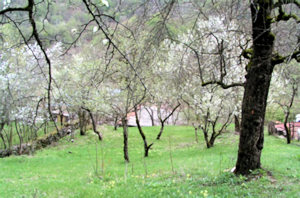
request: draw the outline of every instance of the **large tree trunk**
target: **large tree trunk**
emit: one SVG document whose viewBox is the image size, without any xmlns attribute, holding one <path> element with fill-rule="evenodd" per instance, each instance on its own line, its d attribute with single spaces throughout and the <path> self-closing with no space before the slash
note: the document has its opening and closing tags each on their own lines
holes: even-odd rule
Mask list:
<svg viewBox="0 0 300 198">
<path fill-rule="evenodd" d="M 242 107 L 242 117 L 240 138 L 238 156 L 235 173 L 244 175 L 248 174 L 253 170 L 261 167 L 260 159 L 261 157 L 261 152 L 263 148 L 264 136 L 264 122 L 268 93 L 273 67 L 271 60 L 273 47 L 274 37 L 271 33 L 271 23 L 270 19 L 271 9 L 271 1 L 259 1 L 257 0 L 251 3 L 252 24 L 253 54 L 247 67 L 247 71 L 245 88 Z"/>
<path fill-rule="evenodd" d="M 124 144 L 123 146 L 124 158 L 126 162 L 127 162 L 131 161 L 129 160 L 128 149 L 128 130 L 127 121 L 126 117 L 124 118 L 122 118 L 123 134 L 123 140 Z"/>
</svg>

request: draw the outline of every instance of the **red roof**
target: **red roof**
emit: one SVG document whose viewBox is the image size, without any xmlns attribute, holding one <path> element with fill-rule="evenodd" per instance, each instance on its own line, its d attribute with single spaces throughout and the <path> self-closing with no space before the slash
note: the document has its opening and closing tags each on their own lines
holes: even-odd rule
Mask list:
<svg viewBox="0 0 300 198">
<path fill-rule="evenodd" d="M 298 137 L 297 131 L 300 127 L 300 122 L 289 122 L 291 123 L 287 123 L 287 127 L 289 127 L 291 131 L 291 136 L 294 137 Z M 284 124 L 276 124 L 275 127 L 278 131 L 285 131 Z"/>
</svg>

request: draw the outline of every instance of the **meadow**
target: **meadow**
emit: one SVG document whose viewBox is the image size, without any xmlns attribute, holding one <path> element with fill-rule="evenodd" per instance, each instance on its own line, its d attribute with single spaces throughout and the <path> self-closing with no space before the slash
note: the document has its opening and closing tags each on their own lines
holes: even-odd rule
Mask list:
<svg viewBox="0 0 300 198">
<path fill-rule="evenodd" d="M 105 139 L 100 143 L 92 131 L 88 131 L 87 136 L 79 136 L 79 132 L 76 133 L 74 142 L 69 141 L 71 137 L 67 137 L 45 149 L 37 151 L 33 156 L 14 156 L 0 159 L 0 197 L 86 197 L 231 197 L 300 197 L 300 150 L 299 141 L 287 146 L 284 139 L 266 135 L 262 157 L 262 163 L 263 169 L 254 172 L 248 177 L 233 175 L 230 171 L 235 165 L 238 147 L 238 134 L 233 133 L 232 129 L 222 135 L 217 139 L 214 148 L 206 149 L 203 134 L 199 134 L 199 143 L 195 143 L 194 128 L 183 126 L 167 126 L 160 141 L 154 140 L 159 130 L 159 127 L 144 127 L 145 132 L 149 143 L 155 141 L 148 158 L 144 158 L 143 142 L 136 128 L 129 128 L 129 149 L 130 163 L 125 163 L 123 157 L 123 141 L 121 128 L 114 132 L 111 127 L 101 127 Z"/>
</svg>

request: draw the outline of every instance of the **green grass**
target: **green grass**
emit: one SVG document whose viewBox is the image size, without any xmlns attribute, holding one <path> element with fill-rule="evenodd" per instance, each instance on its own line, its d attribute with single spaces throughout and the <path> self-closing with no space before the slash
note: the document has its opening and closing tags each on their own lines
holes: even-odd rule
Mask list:
<svg viewBox="0 0 300 198">
<path fill-rule="evenodd" d="M 253 178 L 249 181 L 244 177 L 237 177 L 227 171 L 235 166 L 238 146 L 238 136 L 230 132 L 226 133 L 216 140 L 215 147 L 207 150 L 201 133 L 200 142 L 196 144 L 194 138 L 194 131 L 192 127 L 176 126 L 168 126 L 165 130 L 160 141 L 155 141 L 147 159 L 143 159 L 143 143 L 136 128 L 129 128 L 129 153 L 131 161 L 127 166 L 124 162 L 122 148 L 122 130 L 115 131 L 103 128 L 104 141 L 96 146 L 97 138 L 91 131 L 83 138 L 77 135 L 74 144 L 69 141 L 70 137 L 66 137 L 54 146 L 39 151 L 33 156 L 14 156 L 0 160 L 0 197 L 109 197 L 248 197 L 300 197 L 300 147 L 296 145 L 286 145 L 284 140 L 265 135 L 265 143 L 262 158 L 262 163 L 264 170 L 260 170 L 261 177 L 257 177 L 253 173 Z M 144 127 L 149 142 L 155 139 L 159 129 L 158 127 Z"/>
</svg>

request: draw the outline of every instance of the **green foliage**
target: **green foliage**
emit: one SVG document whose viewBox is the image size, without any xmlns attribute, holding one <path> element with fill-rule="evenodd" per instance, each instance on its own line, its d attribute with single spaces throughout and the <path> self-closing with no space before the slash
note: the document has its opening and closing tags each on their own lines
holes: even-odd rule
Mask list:
<svg viewBox="0 0 300 198">
<path fill-rule="evenodd" d="M 267 106 L 265 119 L 267 122 L 272 121 L 278 121 L 283 122 L 285 117 L 284 113 L 280 107 L 277 105 L 275 104 L 271 104 Z"/>
<path fill-rule="evenodd" d="M 90 130 L 86 137 L 81 137 L 77 134 L 74 143 L 69 142 L 69 136 L 60 141 L 56 147 L 51 147 L 38 152 L 33 156 L 23 156 L 0 159 L 0 192 L 3 197 L 139 197 L 247 197 L 299 197 L 298 187 L 296 184 L 300 182 L 300 172 L 298 147 L 294 145 L 286 145 L 284 141 L 270 136 L 266 136 L 265 145 L 262 156 L 262 164 L 265 169 L 272 172 L 271 176 L 265 171 L 253 172 L 251 179 L 242 176 L 237 177 L 228 171 L 234 166 L 238 144 L 238 136 L 231 133 L 224 134 L 213 149 L 205 149 L 204 140 L 201 135 L 200 144 L 194 143 L 194 130 L 190 127 L 166 127 L 165 136 L 162 140 L 155 142 L 148 159 L 143 159 L 143 144 L 136 128 L 129 128 L 129 153 L 132 161 L 126 166 L 123 160 L 122 146 L 122 135 L 121 130 L 113 132 L 111 127 L 100 129 L 104 134 L 104 141 L 96 145 L 96 137 Z M 159 127 L 145 127 L 145 132 L 150 141 L 155 139 Z M 170 159 L 169 141 L 167 135 L 171 140 L 171 150 L 175 172 L 172 174 Z M 96 162 L 96 151 L 98 155 Z"/>
<path fill-rule="evenodd" d="M 8 42 L 11 41 L 21 41 L 21 39 L 19 35 L 14 33 L 18 30 L 11 24 L 5 24 L 0 27 L 0 31 L 1 39 L 3 39 L 3 40 Z"/>
</svg>

